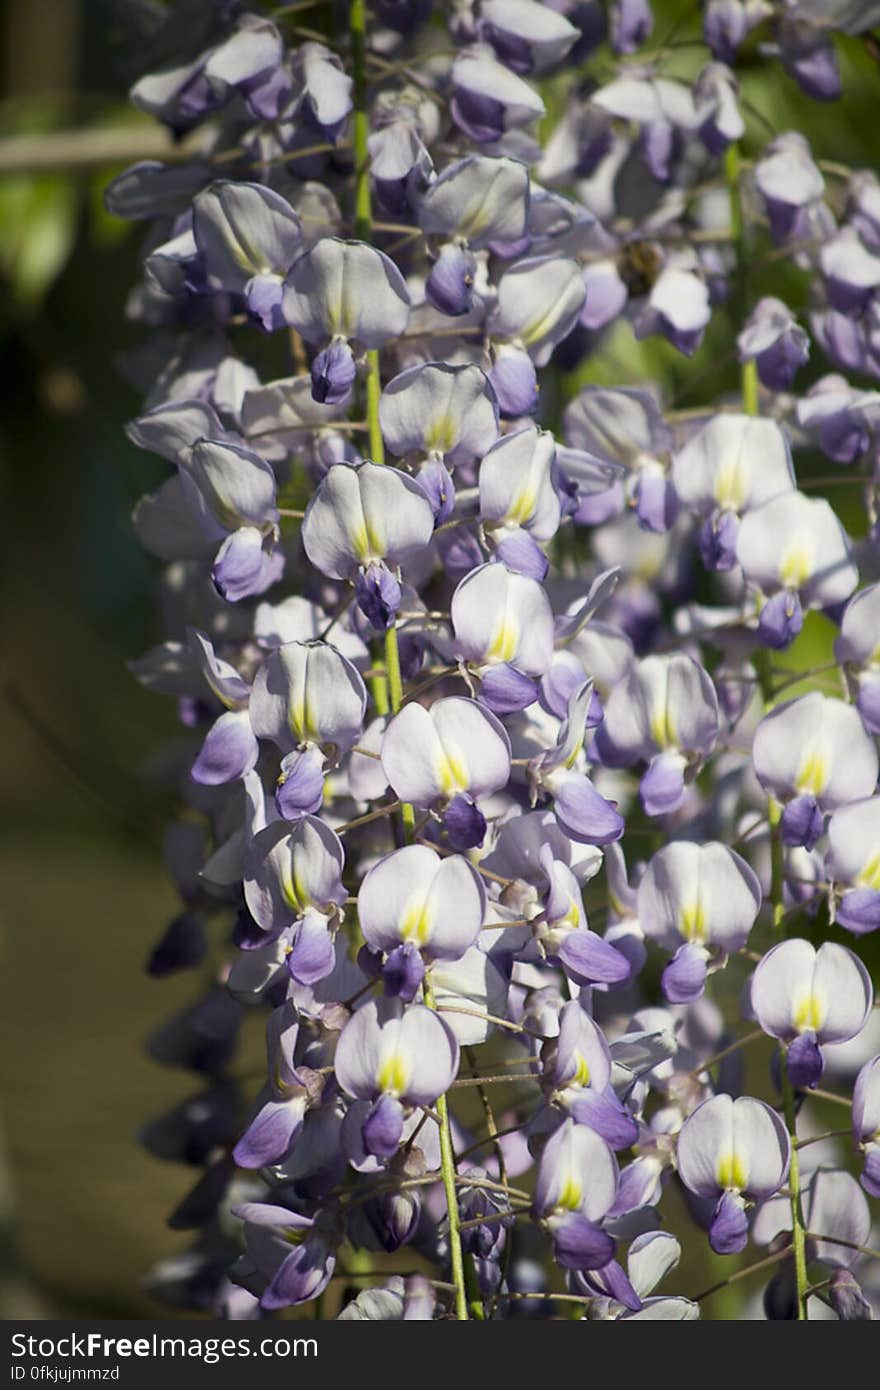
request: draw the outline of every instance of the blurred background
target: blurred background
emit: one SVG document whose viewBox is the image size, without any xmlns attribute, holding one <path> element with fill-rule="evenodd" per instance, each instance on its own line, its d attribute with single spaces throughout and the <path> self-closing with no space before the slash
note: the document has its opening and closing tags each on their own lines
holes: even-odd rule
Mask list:
<svg viewBox="0 0 880 1390">
<path fill-rule="evenodd" d="M 104 211 L 101 192 L 110 178 L 137 158 L 158 157 L 168 148 L 162 132 L 125 102 L 137 55 L 129 18 L 154 0 L 6 0 L 0 7 L 0 348 L 4 406 L 0 437 L 5 562 L 0 675 L 3 732 L 0 942 L 4 998 L 0 1018 L 0 1317 L 149 1317 L 163 1314 L 141 1286 L 150 1265 L 188 1243 L 164 1224 L 167 1214 L 191 1183 L 191 1171 L 150 1158 L 135 1142 L 138 1126 L 194 1090 L 191 1078 L 147 1060 L 142 1040 L 194 991 L 186 977 L 156 982 L 143 972 L 148 950 L 178 906 L 161 861 L 162 832 L 171 801 L 161 776 L 166 746 L 176 736 L 173 705 L 139 689 L 125 665 L 161 637 L 152 602 L 153 568 L 134 540 L 129 519 L 134 501 L 166 474 L 163 466 L 127 444 L 122 427 L 140 408 L 122 365 L 142 335 L 125 317 L 126 296 L 136 279 L 144 227 L 117 222 Z M 829 108 L 806 100 L 776 64 L 744 72 L 752 135 L 763 142 L 773 130 L 801 128 L 824 157 L 873 168 L 878 164 L 877 63 L 868 46 L 854 41 L 842 52 L 846 98 Z M 682 406 L 715 397 L 737 380 L 722 319 L 690 364 L 659 340 L 637 346 L 625 327 L 567 384 L 654 380 Z M 755 290 L 803 303 L 807 288 L 800 274 L 778 260 L 756 270 Z M 696 3 L 655 3 L 659 36 L 676 23 L 678 39 L 700 32 Z M 831 626 L 815 618 L 787 660 L 815 664 L 829 648 Z M 682 49 L 681 74 L 694 71 L 694 50 Z M 690 1270 L 681 1291 L 700 1287 L 701 1271 Z M 845 521 L 860 535 L 865 522 L 843 511 Z M 731 1316 L 730 1290 L 714 1311 Z"/>
</svg>

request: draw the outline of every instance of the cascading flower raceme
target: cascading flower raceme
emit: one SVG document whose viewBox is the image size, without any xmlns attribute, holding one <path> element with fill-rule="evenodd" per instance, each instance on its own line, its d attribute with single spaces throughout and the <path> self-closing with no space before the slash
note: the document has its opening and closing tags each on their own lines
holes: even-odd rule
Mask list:
<svg viewBox="0 0 880 1390">
<path fill-rule="evenodd" d="M 127 309 L 148 338 L 136 368 L 146 399 L 128 437 L 166 462 L 168 477 L 134 509 L 135 534 L 158 566 L 163 635 L 131 668 L 142 685 L 175 699 L 182 732 L 166 760 L 179 806 L 165 849 L 180 906 L 149 955 L 151 974 L 204 972 L 192 1003 L 150 1039 L 151 1054 L 197 1075 L 198 1092 L 143 1129 L 149 1151 L 195 1170 L 170 1224 L 194 1233 L 190 1252 L 151 1276 L 159 1299 L 216 1316 L 259 1318 L 308 1303 L 320 1317 L 385 1320 L 552 1315 L 621 1320 L 698 1318 L 707 1294 L 670 1280 L 689 1238 L 725 1257 L 755 1242 L 768 1318 L 863 1318 L 880 1305 L 868 1268 L 872 1203 L 880 1197 L 880 1075 L 869 955 L 880 917 L 880 363 L 880 185 L 873 173 L 831 163 L 795 128 L 773 134 L 738 82 L 742 45 L 780 81 L 827 102 L 845 85 L 838 52 L 874 25 L 852 6 L 709 0 L 678 55 L 649 0 L 457 3 L 351 1 L 257 13 L 225 3 L 201 26 L 188 3 L 165 7 L 149 50 L 177 55 L 137 79 L 131 99 L 181 140 L 174 162 L 136 163 L 107 189 L 110 212 L 147 225 L 143 275 Z M 263 1084 L 235 1061 L 252 1024 L 266 1028 Z M 820 1080 L 851 1108 L 850 1145 L 825 1118 Z M 348 1267 L 368 1284 L 342 1307 Z"/>
</svg>

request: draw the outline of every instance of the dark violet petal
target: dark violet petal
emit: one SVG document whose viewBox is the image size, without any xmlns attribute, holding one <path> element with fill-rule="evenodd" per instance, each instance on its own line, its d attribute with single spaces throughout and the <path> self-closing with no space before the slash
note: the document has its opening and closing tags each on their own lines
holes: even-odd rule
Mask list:
<svg viewBox="0 0 880 1390">
<path fill-rule="evenodd" d="M 447 834 L 450 846 L 457 851 L 467 850 L 482 845 L 486 833 L 487 825 L 485 818 L 475 803 L 463 793 L 453 798 L 443 813 L 443 824 Z"/>
<path fill-rule="evenodd" d="M 639 1131 L 638 1124 L 610 1087 L 603 1093 L 585 1087 L 568 1108 L 572 1117 L 577 1123 L 587 1125 L 598 1133 L 615 1150 L 627 1148 L 637 1142 Z"/>
<path fill-rule="evenodd" d="M 678 512 L 678 499 L 671 480 L 664 475 L 643 470 L 639 478 L 636 491 L 638 521 L 644 529 L 657 533 L 666 533 L 674 523 Z"/>
<path fill-rule="evenodd" d="M 504 537 L 496 547 L 496 556 L 509 569 L 533 579 L 540 583 L 546 577 L 549 567 L 548 558 L 528 532 L 522 529 L 518 529 Z"/>
<path fill-rule="evenodd" d="M 228 712 L 220 716 L 209 731 L 190 773 L 193 780 L 201 784 L 212 786 L 219 785 L 238 779 L 254 768 L 259 752 L 259 747 L 246 713 Z"/>
<path fill-rule="evenodd" d="M 869 1143 L 865 1149 L 863 1169 L 860 1178 L 860 1182 L 865 1191 L 872 1197 L 880 1198 L 880 1146 L 876 1143 Z"/>
<path fill-rule="evenodd" d="M 632 1285 L 626 1273 L 617 1261 L 611 1261 L 610 1264 L 595 1272 L 610 1297 L 631 1311 L 636 1312 L 642 1308 L 642 1302 Z"/>
<path fill-rule="evenodd" d="M 384 1159 L 392 1157 L 397 1151 L 403 1130 L 404 1114 L 400 1101 L 389 1095 L 383 1095 L 372 1106 L 363 1124 L 362 1132 L 365 1151 L 376 1157 Z"/>
<path fill-rule="evenodd" d="M 790 334 L 784 334 L 767 350 L 758 354 L 755 360 L 760 381 L 770 390 L 785 391 L 791 387 L 799 367 L 805 363 L 809 356 L 809 346 L 804 334 L 799 330 L 797 336 Z"/>
<path fill-rule="evenodd" d="M 786 1067 L 791 1084 L 797 1089 L 811 1088 L 817 1085 L 824 1071 L 824 1058 L 814 1032 L 805 1032 L 794 1039 L 789 1046 L 786 1055 Z"/>
<path fill-rule="evenodd" d="M 711 571 L 728 571 L 736 565 L 736 545 L 739 528 L 739 519 L 732 511 L 717 511 L 702 524 L 699 534 L 699 547 L 702 560 L 706 568 Z"/>
<path fill-rule="evenodd" d="M 473 305 L 473 285 L 476 272 L 476 259 L 473 253 L 456 244 L 448 244 L 442 248 L 440 255 L 433 265 L 425 285 L 425 296 L 429 303 L 442 314 L 455 317 L 465 314 Z"/>
<path fill-rule="evenodd" d="M 349 399 L 356 376 L 356 366 L 351 348 L 347 341 L 337 338 L 316 355 L 311 365 L 312 396 L 315 401 L 329 405 L 342 404 Z"/>
<path fill-rule="evenodd" d="M 438 459 L 430 459 L 421 468 L 415 480 L 425 493 L 431 504 L 436 524 L 440 525 L 449 519 L 455 507 L 455 489 L 452 477 L 445 465 Z"/>
<path fill-rule="evenodd" d="M 397 947 L 390 952 L 382 968 L 382 975 L 386 994 L 401 998 L 405 1004 L 411 1002 L 419 989 L 425 974 L 425 963 L 419 951 L 411 942 Z"/>
<path fill-rule="evenodd" d="M 271 1311 L 313 1300 L 323 1291 L 332 1276 L 336 1258 L 327 1250 L 323 1240 L 309 1239 L 293 1250 L 278 1269 L 260 1300 L 260 1306 L 267 1311 Z"/>
<path fill-rule="evenodd" d="M 453 95 L 450 108 L 453 118 L 458 126 L 477 143 L 490 143 L 498 140 L 504 131 L 504 108 L 500 101 L 468 89 L 458 88 Z"/>
<path fill-rule="evenodd" d="M 619 54 L 632 54 L 648 39 L 653 31 L 654 19 L 649 0 L 616 0 L 611 8 L 610 39 L 615 52 Z"/>
<path fill-rule="evenodd" d="M 684 1004 L 693 1002 L 703 996 L 707 970 L 707 956 L 704 949 L 694 944 L 686 943 L 681 946 L 664 969 L 661 982 L 664 995 L 671 1003 Z"/>
<path fill-rule="evenodd" d="M 537 406 L 538 385 L 535 368 L 526 352 L 512 348 L 498 353 L 488 375 L 495 392 L 502 416 L 513 418 L 533 413 Z"/>
<path fill-rule="evenodd" d="M 573 771 L 559 778 L 554 787 L 554 811 L 561 826 L 572 838 L 582 842 L 598 845 L 604 845 L 621 838 L 624 830 L 624 822 L 612 802 L 601 796 L 587 777 Z"/>
<path fill-rule="evenodd" d="M 282 759 L 280 775 L 275 796 L 276 808 L 283 819 L 294 820 L 303 815 L 317 812 L 322 804 L 324 790 L 323 755 L 317 747 L 311 746 L 306 749 L 288 754 Z"/>
<path fill-rule="evenodd" d="M 287 957 L 287 968 L 291 977 L 301 985 L 313 984 L 330 974 L 336 963 L 333 942 L 327 927 L 326 919 L 318 913 L 310 912 L 302 921 L 293 935 L 291 952 Z"/>
<path fill-rule="evenodd" d="M 864 935 L 880 928 L 880 891 L 870 888 L 856 888 L 843 893 L 835 914 L 837 923 L 857 935 Z"/>
<path fill-rule="evenodd" d="M 479 697 L 480 701 L 496 714 L 503 715 L 515 712 L 526 708 L 536 700 L 537 689 L 534 681 L 507 663 L 503 663 L 487 669 L 480 684 Z"/>
<path fill-rule="evenodd" d="M 358 607 L 376 631 L 384 632 L 394 625 L 401 601 L 401 590 L 399 582 L 384 564 L 371 564 L 368 569 L 359 571 L 355 584 L 355 597 Z"/>
<path fill-rule="evenodd" d="M 815 798 L 808 795 L 801 795 L 787 803 L 781 816 L 781 836 L 784 844 L 793 847 L 802 847 L 811 850 L 822 833 L 824 826 L 824 817 Z"/>
<path fill-rule="evenodd" d="M 303 1107 L 291 1103 L 270 1101 L 260 1109 L 233 1150 L 233 1156 L 237 1165 L 242 1168 L 257 1169 L 282 1160 L 287 1154 L 303 1120 Z"/>
<path fill-rule="evenodd" d="M 283 283 L 280 277 L 269 275 L 259 275 L 253 277 L 245 286 L 245 299 L 249 313 L 260 322 L 265 331 L 270 332 L 283 328 L 285 324 L 281 311 L 281 304 L 283 296 Z"/>
<path fill-rule="evenodd" d="M 623 954 L 595 933 L 588 930 L 575 930 L 568 933 L 558 951 L 559 958 L 567 974 L 577 983 L 584 985 L 596 983 L 609 984 L 619 984 L 629 978 L 631 969 L 629 961 Z"/>
<path fill-rule="evenodd" d="M 856 700 L 856 704 L 865 727 L 869 733 L 880 735 L 880 679 L 867 676 L 860 681 Z"/>
<path fill-rule="evenodd" d="M 730 1192 L 724 1192 L 713 1210 L 709 1232 L 709 1239 L 711 1247 L 718 1255 L 738 1254 L 746 1246 L 748 1238 L 748 1222 L 742 1197 Z"/>
<path fill-rule="evenodd" d="M 282 576 L 284 565 L 284 552 L 277 548 L 270 552 L 265 549 L 263 537 L 255 527 L 242 527 L 234 532 L 224 541 L 216 555 L 211 576 L 214 584 L 221 596 L 228 602 L 237 602 L 244 598 L 261 594 Z"/>
<path fill-rule="evenodd" d="M 640 798 L 647 814 L 653 816 L 666 815 L 678 809 L 684 799 L 684 758 L 674 751 L 656 755 L 641 779 L 640 788 Z"/>
<path fill-rule="evenodd" d="M 602 1269 L 614 1259 L 615 1247 L 613 1239 L 598 1226 L 579 1213 L 568 1213 L 553 1227 L 554 1252 L 557 1262 L 565 1269 Z"/>
</svg>

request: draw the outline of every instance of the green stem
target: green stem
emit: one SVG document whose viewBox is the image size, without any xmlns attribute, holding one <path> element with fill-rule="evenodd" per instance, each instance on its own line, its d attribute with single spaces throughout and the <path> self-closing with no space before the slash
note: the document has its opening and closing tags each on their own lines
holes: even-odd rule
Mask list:
<svg viewBox="0 0 880 1390">
<path fill-rule="evenodd" d="M 388 689 L 391 711 L 394 715 L 400 710 L 403 699 L 403 685 L 400 664 L 398 636 L 396 626 L 388 629 L 385 636 L 385 657 Z M 415 830 L 415 814 L 412 804 L 402 802 L 401 807 L 401 815 L 406 836 L 411 839 Z"/>
<path fill-rule="evenodd" d="M 458 1202 L 456 1190 L 456 1171 L 446 1094 L 438 1098 L 436 1108 L 440 1123 L 441 1170 L 447 1205 L 450 1258 L 455 1294 L 456 1316 L 458 1320 L 469 1320 L 468 1301 L 460 1229 Z M 426 976 L 423 985 L 424 1002 L 430 1009 L 436 1009 L 436 1003 L 430 979 Z"/>
<path fill-rule="evenodd" d="M 793 1088 L 787 1073 L 784 1049 L 780 1059 L 781 1065 L 783 1104 L 786 1123 L 792 1142 L 789 1176 L 789 1184 L 792 1221 L 792 1237 L 797 1295 L 797 1320 L 808 1320 L 807 1301 L 808 1278 L 807 1273 L 805 1226 L 802 1213 L 800 1175 Z"/>
<path fill-rule="evenodd" d="M 739 145 L 734 141 L 725 151 L 724 165 L 729 199 L 731 235 L 736 249 L 739 293 L 736 308 L 736 316 L 739 324 L 745 319 L 747 304 L 748 247 L 740 184 L 741 172 Z M 750 359 L 741 365 L 741 389 L 743 410 L 747 414 L 756 416 L 759 412 L 757 367 L 754 360 Z"/>
</svg>

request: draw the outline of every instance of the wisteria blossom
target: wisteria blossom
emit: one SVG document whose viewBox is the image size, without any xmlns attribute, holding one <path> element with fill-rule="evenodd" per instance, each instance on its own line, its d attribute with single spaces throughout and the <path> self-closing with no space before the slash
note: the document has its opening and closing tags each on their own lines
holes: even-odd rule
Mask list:
<svg viewBox="0 0 880 1390">
<path fill-rule="evenodd" d="M 875 46 L 876 6 L 713 0 L 675 25 L 650 1 L 488 0 L 449 4 L 352 0 L 251 13 L 240 4 L 146 6 L 152 35 L 131 98 L 174 136 L 174 156 L 135 164 L 109 185 L 109 211 L 143 226 L 143 273 L 126 309 L 145 340 L 128 369 L 146 395 L 128 436 L 165 470 L 134 510 L 134 533 L 156 565 L 161 630 L 131 672 L 176 708 L 180 735 L 159 763 L 175 811 L 164 849 L 178 903 L 148 957 L 153 976 L 207 972 L 192 1001 L 150 1039 L 151 1055 L 197 1075 L 199 1089 L 143 1129 L 147 1149 L 197 1170 L 170 1223 L 193 1233 L 182 1274 L 160 1265 L 149 1287 L 187 1310 L 258 1319 L 306 1304 L 316 1317 L 374 1321 L 525 1318 L 686 1321 L 714 1313 L 718 1289 L 748 1289 L 772 1320 L 880 1315 L 871 1226 L 880 1189 L 880 1088 L 871 961 L 880 921 L 880 183 L 759 104 L 752 70 L 808 100 L 834 101 Z M 759 1245 L 753 1268 L 726 1261 Z"/>
</svg>

